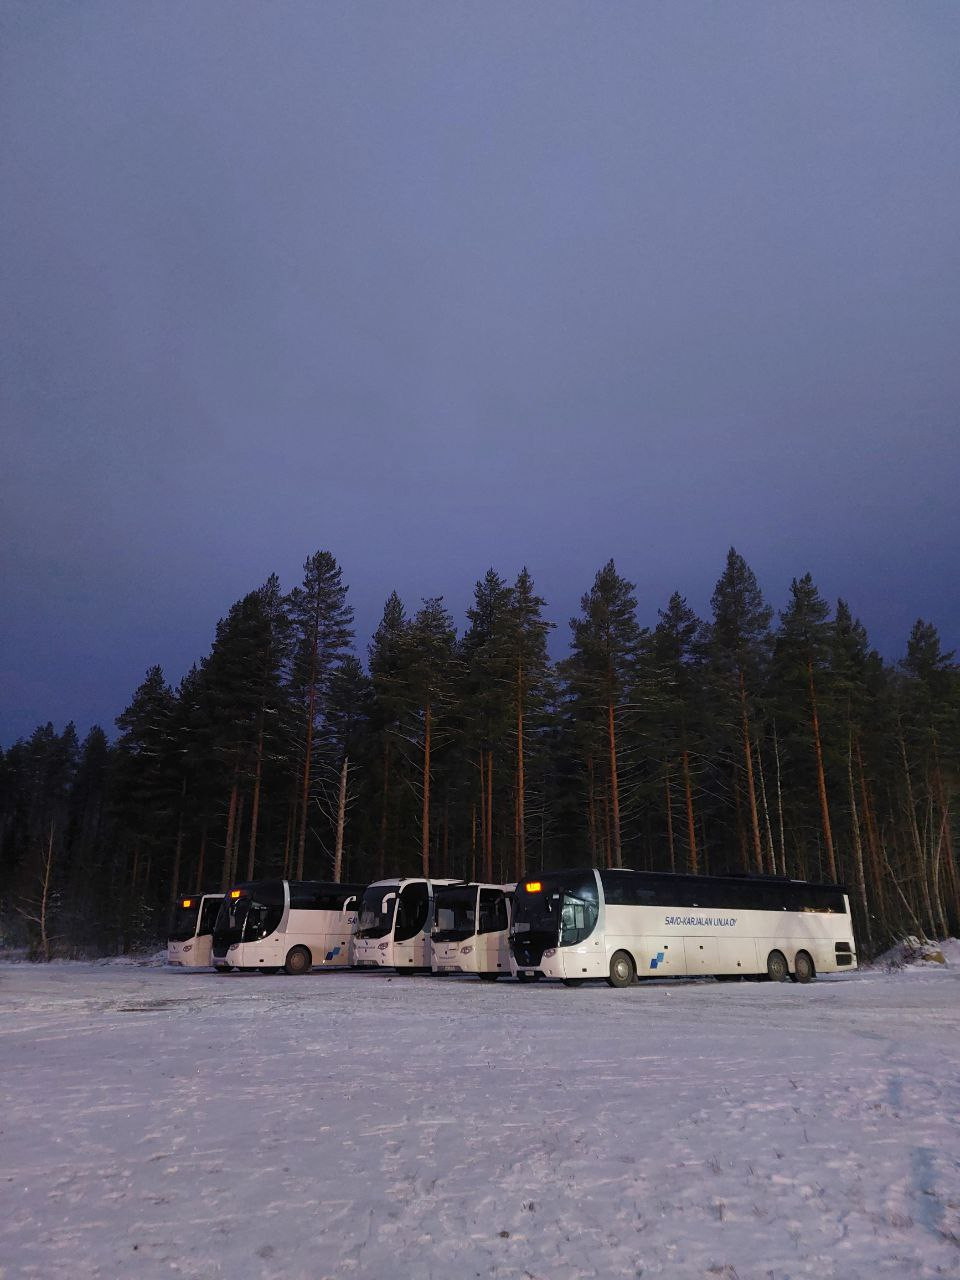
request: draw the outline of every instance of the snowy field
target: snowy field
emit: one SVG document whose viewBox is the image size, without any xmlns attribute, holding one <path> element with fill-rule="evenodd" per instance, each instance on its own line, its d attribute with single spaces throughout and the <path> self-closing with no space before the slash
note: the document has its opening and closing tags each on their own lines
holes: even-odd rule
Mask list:
<svg viewBox="0 0 960 1280">
<path fill-rule="evenodd" d="M 0 1277 L 330 1277 L 563 1280 L 585 1277 L 693 1277 L 752 1280 L 960 1277 L 960 947 L 949 965 L 841 975 L 811 986 L 657 982 L 623 991 L 343 972 L 302 977 L 193 974 L 127 965 L 0 965 Z"/>
</svg>

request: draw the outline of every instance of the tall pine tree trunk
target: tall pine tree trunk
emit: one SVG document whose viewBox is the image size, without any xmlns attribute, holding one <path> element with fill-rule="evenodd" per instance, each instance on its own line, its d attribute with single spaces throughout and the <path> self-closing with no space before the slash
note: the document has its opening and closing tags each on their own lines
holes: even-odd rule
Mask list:
<svg viewBox="0 0 960 1280">
<path fill-rule="evenodd" d="M 493 829 L 493 752 L 491 748 L 487 754 L 487 802 L 486 835 L 487 841 L 485 874 L 488 882 L 493 883 L 494 848 Z"/>
<path fill-rule="evenodd" d="M 887 925 L 887 908 L 883 874 L 881 865 L 880 842 L 867 783 L 860 741 L 858 736 L 856 742 L 857 769 L 862 811 L 867 839 L 867 847 L 872 884 L 872 894 L 878 916 L 885 929 Z"/>
<path fill-rule="evenodd" d="M 864 864 L 853 772 L 853 735 L 851 730 L 849 735 L 847 759 L 848 786 L 851 817 L 851 829 L 855 871 L 858 893 L 866 932 L 869 951 L 873 953 L 873 944 L 864 868 Z"/>
<path fill-rule="evenodd" d="M 431 707 L 428 702 L 425 708 L 424 725 L 423 773 L 422 782 L 423 796 L 421 830 L 422 836 L 422 874 L 426 879 L 430 875 L 430 778 L 431 756 Z"/>
<path fill-rule="evenodd" d="M 335 883 L 340 883 L 342 878 L 344 837 L 349 761 L 345 753 L 341 766 L 339 778 L 333 877 Z"/>
<path fill-rule="evenodd" d="M 517 791 L 515 837 L 515 853 L 514 862 L 515 878 L 519 879 L 522 874 L 525 861 L 525 780 L 523 690 L 522 669 L 518 661 L 517 745 Z"/>
<path fill-rule="evenodd" d="M 744 756 L 746 772 L 751 828 L 753 844 L 754 870 L 762 875 L 763 869 L 763 859 L 754 778 L 751 738 L 744 677 L 742 671 L 739 671 L 739 685 L 741 712 Z"/>
<path fill-rule="evenodd" d="M 685 746 L 682 755 L 682 764 L 683 770 L 688 841 L 688 869 L 693 874 L 698 874 L 699 866 L 695 824 L 693 799 L 689 763 L 689 753 Z"/>
<path fill-rule="evenodd" d="M 187 778 L 185 773 L 182 780 L 177 832 L 170 889 L 169 905 L 172 907 L 180 890 L 179 886 L 184 828 L 184 803 L 187 787 Z"/>
<path fill-rule="evenodd" d="M 665 765 L 665 804 L 668 844 L 670 872 L 676 872 L 676 863 L 673 824 L 671 790 L 669 765 Z"/>
<path fill-rule="evenodd" d="M 958 877 L 957 866 L 954 856 L 951 832 L 951 820 L 950 805 L 945 791 L 939 759 L 939 755 L 935 753 L 935 768 L 934 779 L 938 803 L 944 818 L 944 850 L 948 881 L 953 902 L 953 919 L 960 923 L 960 877 Z"/>
<path fill-rule="evenodd" d="M 388 824 L 388 811 L 390 764 L 390 739 L 385 736 L 384 745 L 383 778 L 378 844 L 377 878 L 382 879 L 385 874 L 385 867 Z"/>
<path fill-rule="evenodd" d="M 591 866 L 597 866 L 599 862 L 595 793 L 594 764 L 592 755 L 588 755 L 587 760 L 588 806 L 588 832 L 591 861 Z"/>
<path fill-rule="evenodd" d="M 778 823 L 779 851 L 779 875 L 786 877 L 785 831 L 779 746 L 775 722 L 773 729 L 773 739 L 775 762 Z"/>
<path fill-rule="evenodd" d="M 808 658 L 807 663 L 808 685 L 811 707 L 811 716 L 816 758 L 818 795 L 820 804 L 822 825 L 827 858 L 827 868 L 831 883 L 836 883 L 838 879 L 838 872 L 835 854 L 826 788 L 820 728 L 813 672 L 812 660 Z"/>
<path fill-rule="evenodd" d="M 927 863 L 920 838 L 916 815 L 915 801 L 903 730 L 900 726 L 898 736 L 902 761 L 907 801 L 907 822 L 913 848 L 916 875 L 920 884 L 925 922 L 924 928 L 929 927 L 931 937 L 936 934 L 936 926 L 930 892 Z"/>
<path fill-rule="evenodd" d="M 617 868 L 622 867 L 622 856 L 619 791 L 617 765 L 617 753 L 615 727 L 614 704 L 612 697 L 609 697 L 607 707 L 607 718 L 610 778 L 610 794 L 612 850 L 612 865 Z"/>
<path fill-rule="evenodd" d="M 198 857 L 195 886 L 195 894 L 200 895 L 203 891 L 203 880 L 205 869 L 206 849 L 208 828 L 205 822 L 201 830 L 201 836 Z"/>
<path fill-rule="evenodd" d="M 764 822 L 764 827 L 767 839 L 767 872 L 772 875 L 776 874 L 775 852 L 765 784 L 765 773 L 758 740 L 757 747 L 757 756 L 761 798 Z"/>
<path fill-rule="evenodd" d="M 296 879 L 303 880 L 305 857 L 305 848 L 308 825 L 308 815 L 311 785 L 313 741 L 315 728 L 317 689 L 317 631 L 315 626 L 311 651 L 305 750 L 301 793 L 299 838 L 297 850 L 297 862 Z"/>
<path fill-rule="evenodd" d="M 232 855 L 239 789 L 239 779 L 235 772 L 232 784 L 228 808 L 227 828 L 224 843 L 224 851 L 221 878 L 221 890 L 225 892 L 231 885 Z"/>
<path fill-rule="evenodd" d="M 251 824 L 247 864 L 247 880 L 252 881 L 254 877 L 254 870 L 258 830 L 263 754 L 264 731 L 263 718 L 261 714 L 257 743 L 255 776 L 252 801 Z"/>
</svg>

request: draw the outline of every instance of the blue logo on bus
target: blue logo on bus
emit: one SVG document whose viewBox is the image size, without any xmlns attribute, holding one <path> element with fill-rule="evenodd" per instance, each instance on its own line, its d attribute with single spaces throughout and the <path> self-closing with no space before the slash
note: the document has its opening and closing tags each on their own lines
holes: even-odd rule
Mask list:
<svg viewBox="0 0 960 1280">
<path fill-rule="evenodd" d="M 659 951 L 656 956 L 651 959 L 649 968 L 655 970 L 659 967 L 658 966 L 664 963 L 665 959 L 665 955 L 664 951 Z"/>
</svg>

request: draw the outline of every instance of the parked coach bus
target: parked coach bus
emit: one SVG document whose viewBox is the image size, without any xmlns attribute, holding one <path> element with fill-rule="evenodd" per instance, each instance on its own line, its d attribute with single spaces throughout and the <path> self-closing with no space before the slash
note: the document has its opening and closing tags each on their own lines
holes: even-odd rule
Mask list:
<svg viewBox="0 0 960 1280">
<path fill-rule="evenodd" d="M 351 937 L 357 918 L 357 903 L 364 886 L 312 881 L 264 880 L 238 884 L 224 898 L 213 933 L 213 964 L 219 973 L 235 969 L 274 972 L 282 967 L 287 974 L 302 975 L 314 967 L 344 967 L 350 964 Z"/>
<path fill-rule="evenodd" d="M 436 887 L 459 883 L 450 879 L 394 878 L 374 882 L 363 892 L 358 925 L 355 932 L 353 953 L 355 967 L 393 967 L 400 971 L 429 971 L 431 967 L 431 949 L 430 936 L 434 915 L 434 895 Z"/>
<path fill-rule="evenodd" d="M 765 976 L 777 981 L 810 982 L 820 973 L 856 968 L 857 961 L 848 898 L 843 887 L 761 876 L 716 877 L 589 869 L 550 872 L 517 884 L 510 937 L 512 970 L 522 982 L 551 977 L 575 985 L 587 978 L 604 978 L 615 988 L 630 985 L 636 978 L 674 976 Z"/>
<path fill-rule="evenodd" d="M 499 976 L 511 974 L 508 930 L 511 906 L 515 884 L 505 886 L 473 882 L 467 884 L 449 885 L 438 888 L 435 895 L 435 918 L 431 936 L 432 966 L 435 973 L 474 973 L 484 980 L 495 981 Z"/>
<path fill-rule="evenodd" d="M 199 895 L 186 895 L 179 898 L 175 906 L 168 935 L 167 954 L 167 964 L 182 967 L 207 967 L 211 965 L 213 927 L 224 896 L 223 893 L 207 893 Z"/>
</svg>

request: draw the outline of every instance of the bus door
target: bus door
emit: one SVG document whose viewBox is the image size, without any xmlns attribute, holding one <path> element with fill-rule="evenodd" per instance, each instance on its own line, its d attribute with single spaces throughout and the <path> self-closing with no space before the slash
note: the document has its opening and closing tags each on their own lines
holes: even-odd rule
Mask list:
<svg viewBox="0 0 960 1280">
<path fill-rule="evenodd" d="M 477 916 L 477 936 L 475 940 L 478 948 L 477 967 L 479 972 L 494 973 L 510 971 L 508 938 L 509 926 L 505 896 L 501 889 L 480 888 Z"/>
</svg>

